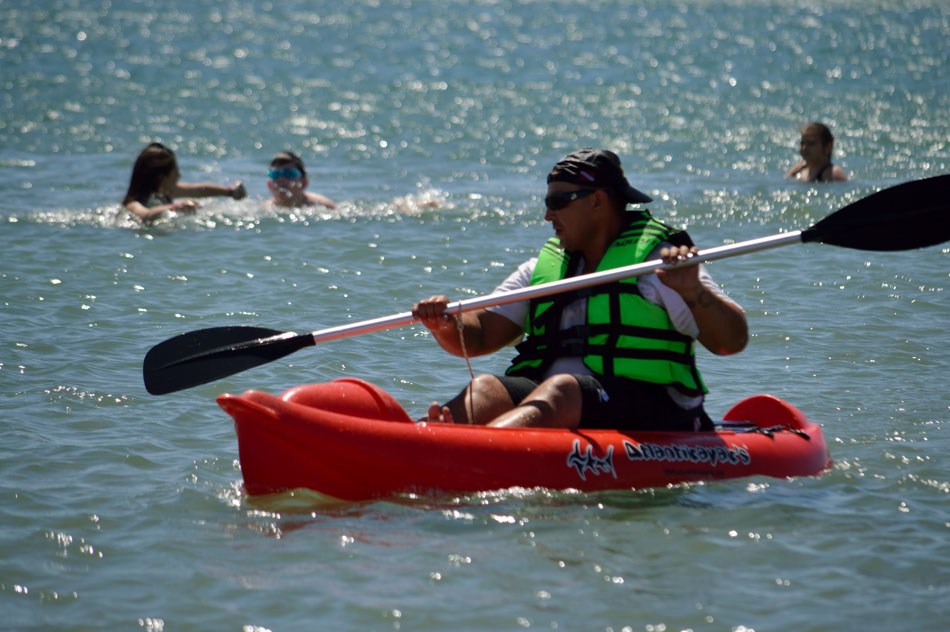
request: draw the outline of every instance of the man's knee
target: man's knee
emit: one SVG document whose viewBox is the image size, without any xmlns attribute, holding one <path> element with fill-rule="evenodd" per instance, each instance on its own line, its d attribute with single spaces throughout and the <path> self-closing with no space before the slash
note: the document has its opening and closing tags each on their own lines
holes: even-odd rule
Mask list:
<svg viewBox="0 0 950 632">
<path fill-rule="evenodd" d="M 473 379 L 472 384 L 473 388 L 480 391 L 486 390 L 491 391 L 503 388 L 497 377 L 491 374 L 479 374 Z"/>
<path fill-rule="evenodd" d="M 580 385 L 574 376 L 569 374 L 556 374 L 544 380 L 538 388 L 539 394 L 552 399 L 559 399 L 580 397 L 581 392 Z"/>
<path fill-rule="evenodd" d="M 446 404 L 449 408 L 456 423 L 481 424 L 486 424 L 499 415 L 514 407 L 510 394 L 503 384 L 496 376 L 489 374 L 480 374 L 452 400 Z"/>
</svg>

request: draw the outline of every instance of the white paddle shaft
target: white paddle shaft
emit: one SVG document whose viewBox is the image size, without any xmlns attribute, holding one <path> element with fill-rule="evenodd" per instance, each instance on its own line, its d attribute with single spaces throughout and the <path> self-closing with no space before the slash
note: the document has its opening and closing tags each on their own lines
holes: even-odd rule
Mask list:
<svg viewBox="0 0 950 632">
<path fill-rule="evenodd" d="M 653 273 L 661 269 L 665 270 L 678 266 L 693 265 L 769 249 L 800 242 L 802 231 L 794 231 L 698 251 L 696 255 L 685 262 L 665 265 L 660 259 L 564 279 L 544 284 L 458 301 L 447 305 L 446 312 L 468 311 L 541 297 Z M 312 332 L 314 344 L 345 337 L 409 325 L 419 321 L 409 311 L 392 315 L 324 329 Z M 295 334 L 281 334 L 286 336 Z"/>
</svg>

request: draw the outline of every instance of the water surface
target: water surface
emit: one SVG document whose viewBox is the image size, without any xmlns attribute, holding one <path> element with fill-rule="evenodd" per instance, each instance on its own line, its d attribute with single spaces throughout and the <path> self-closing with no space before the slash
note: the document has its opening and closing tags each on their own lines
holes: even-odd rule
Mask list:
<svg viewBox="0 0 950 632">
<path fill-rule="evenodd" d="M 713 263 L 712 275 L 747 311 L 753 338 L 746 352 L 726 359 L 699 352 L 714 416 L 747 395 L 765 391 L 787 399 L 823 426 L 836 465 L 821 478 L 741 480 L 673 489 L 584 494 L 511 489 L 483 495 L 335 504 L 305 492 L 250 499 L 243 494 L 233 425 L 212 400 L 220 393 L 256 388 L 278 393 L 296 384 L 353 375 L 384 386 L 412 413 L 454 393 L 469 377 L 465 361 L 443 355 L 421 327 L 410 327 L 334 341 L 226 379 L 163 397 L 148 396 L 141 382 L 141 359 L 152 345 L 184 331 L 233 323 L 305 331 L 396 313 L 435 291 L 458 299 L 487 293 L 550 235 L 541 207 L 546 172 L 565 152 L 584 146 L 608 146 L 620 154 L 632 183 L 657 198 L 651 210 L 709 247 L 801 228 L 883 187 L 950 171 L 950 12 L 942 3 L 836 0 L 794 6 L 759 0 L 681 2 L 192 2 L 42 0 L 0 5 L 0 605 L 3 629 L 293 630 L 297 629 L 942 630 L 947 623 L 948 582 L 948 399 L 940 377 L 949 370 L 947 294 L 950 251 L 946 245 L 913 252 L 875 253 L 804 244 Z M 175 148 L 185 180 L 245 181 L 248 200 L 208 200 L 199 213 L 141 228 L 118 210 L 136 153 L 154 139 Z M 267 209 L 265 169 L 274 152 L 297 149 L 307 163 L 313 189 L 340 202 L 337 211 Z M 811 119 L 827 121 L 837 136 L 835 157 L 852 179 L 836 185 L 800 185 L 781 178 L 797 157 L 798 128 Z M 474 371 L 501 371 L 511 354 L 473 359 Z"/>
</svg>

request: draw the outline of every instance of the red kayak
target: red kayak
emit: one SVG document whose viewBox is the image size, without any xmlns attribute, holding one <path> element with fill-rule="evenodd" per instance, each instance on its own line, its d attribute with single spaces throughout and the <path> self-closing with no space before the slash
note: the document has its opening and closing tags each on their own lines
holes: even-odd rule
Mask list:
<svg viewBox="0 0 950 632">
<path fill-rule="evenodd" d="M 832 465 L 822 430 L 795 407 L 770 395 L 757 395 L 741 401 L 730 410 L 714 432 L 621 431 L 608 429 L 512 429 L 436 423 L 415 423 L 395 399 L 379 387 L 357 379 L 342 379 L 292 388 L 279 397 L 251 389 L 240 396 L 222 394 L 216 401 L 235 420 L 242 472 L 247 493 L 257 495 L 304 487 L 343 500 L 365 500 L 405 493 L 428 494 L 477 492 L 516 487 L 587 491 L 660 487 L 679 483 L 764 475 L 776 477 L 818 475 Z"/>
</svg>

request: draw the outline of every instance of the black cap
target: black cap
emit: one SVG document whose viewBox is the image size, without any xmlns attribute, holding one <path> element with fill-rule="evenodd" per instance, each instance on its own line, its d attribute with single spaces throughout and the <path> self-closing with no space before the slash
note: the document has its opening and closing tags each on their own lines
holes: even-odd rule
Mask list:
<svg viewBox="0 0 950 632">
<path fill-rule="evenodd" d="M 652 198 L 631 186 L 624 174 L 619 157 L 611 151 L 586 148 L 568 154 L 554 166 L 547 179 L 548 183 L 556 181 L 573 183 L 578 185 L 617 191 L 630 203 L 644 203 L 651 202 Z"/>
</svg>

